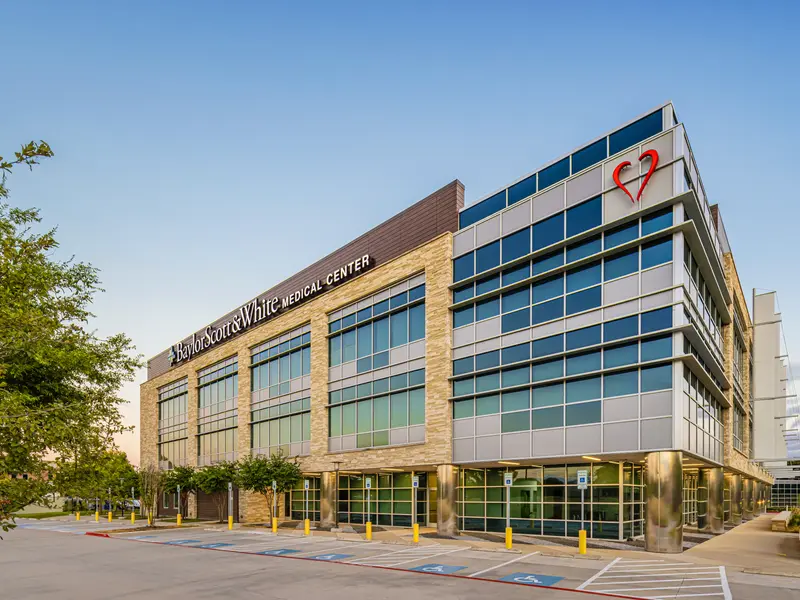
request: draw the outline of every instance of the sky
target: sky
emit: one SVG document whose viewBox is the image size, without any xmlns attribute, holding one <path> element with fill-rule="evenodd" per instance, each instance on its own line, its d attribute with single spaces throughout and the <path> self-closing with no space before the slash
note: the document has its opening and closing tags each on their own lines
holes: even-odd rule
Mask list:
<svg viewBox="0 0 800 600">
<path fill-rule="evenodd" d="M 452 2 L 434 2 L 61 2 L 11 3 L 2 8 L 3 67 L 0 76 L 0 154 L 8 156 L 24 141 L 46 139 L 57 155 L 31 173 L 20 171 L 8 182 L 13 205 L 40 207 L 46 226 L 57 226 L 61 258 L 75 257 L 99 267 L 105 292 L 96 298 L 92 325 L 101 336 L 125 331 L 145 358 L 152 356 L 456 178 L 465 183 L 467 204 L 669 99 L 686 127 L 710 201 L 719 203 L 746 296 L 754 287 L 778 291 L 791 359 L 800 362 L 800 281 L 795 277 L 798 194 L 790 179 L 794 175 L 800 89 L 796 32 L 800 6 L 797 2 L 536 2 Z M 140 373 L 123 389 L 125 422 L 138 427 Z M 133 461 L 139 461 L 137 431 L 119 440 Z"/>
</svg>

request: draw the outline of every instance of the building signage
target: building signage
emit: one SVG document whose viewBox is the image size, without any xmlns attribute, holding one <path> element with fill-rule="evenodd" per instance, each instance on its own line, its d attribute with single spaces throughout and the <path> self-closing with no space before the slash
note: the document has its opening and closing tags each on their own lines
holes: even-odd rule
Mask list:
<svg viewBox="0 0 800 600">
<path fill-rule="evenodd" d="M 640 200 L 643 192 L 656 168 L 658 164 L 659 158 L 658 152 L 653 148 L 642 153 L 638 160 L 641 162 L 646 158 L 650 158 L 650 165 L 643 182 L 639 189 L 635 200 L 630 192 L 620 180 L 620 174 L 623 170 L 631 165 L 631 161 L 623 161 L 617 165 L 613 172 L 613 179 L 615 183 L 631 200 L 634 204 Z"/>
<path fill-rule="evenodd" d="M 318 279 L 286 296 L 256 299 L 243 306 L 226 322 L 216 327 L 211 325 L 207 326 L 202 332 L 193 334 L 190 341 L 177 343 L 170 348 L 168 359 L 171 366 L 194 357 L 201 353 L 257 324 L 265 322 L 303 302 L 346 281 L 350 278 L 364 271 L 372 265 L 371 255 L 367 254 L 329 273 L 324 278 Z"/>
</svg>

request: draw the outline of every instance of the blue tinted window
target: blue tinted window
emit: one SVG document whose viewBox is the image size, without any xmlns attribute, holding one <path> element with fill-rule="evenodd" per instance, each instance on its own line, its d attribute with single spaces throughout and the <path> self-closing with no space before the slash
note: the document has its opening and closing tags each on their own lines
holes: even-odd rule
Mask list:
<svg viewBox="0 0 800 600">
<path fill-rule="evenodd" d="M 530 368 L 527 366 L 511 369 L 502 371 L 501 375 L 502 379 L 502 386 L 505 388 L 526 384 L 530 382 Z M 527 403 L 527 399 L 529 395 L 529 390 L 525 389 L 524 391 L 518 392 L 514 392 L 514 394 L 524 394 L 526 401 L 526 406 L 523 408 L 528 408 Z M 507 394 L 503 394 L 504 398 Z"/>
<path fill-rule="evenodd" d="M 630 224 L 618 227 L 605 233 L 605 248 L 607 249 L 612 248 L 627 242 L 634 240 L 639 237 L 639 225 L 638 220 Z"/>
<path fill-rule="evenodd" d="M 454 259 L 454 281 L 458 281 L 465 279 L 474 275 L 474 257 L 472 252 Z"/>
<path fill-rule="evenodd" d="M 527 389 L 518 391 L 502 393 L 501 410 L 505 412 L 520 410 L 530 408 L 530 391 Z M 506 387 L 505 378 L 508 371 L 503 373 L 504 381 L 503 385 Z"/>
<path fill-rule="evenodd" d="M 590 239 L 579 244 L 575 244 L 567 247 L 566 252 L 566 259 L 568 263 L 578 260 L 599 252 L 602 250 L 602 239 L 600 235 L 590 238 Z"/>
<path fill-rule="evenodd" d="M 641 341 L 641 358 L 642 362 L 668 357 L 672 355 L 672 336 L 669 335 L 655 338 Z"/>
<path fill-rule="evenodd" d="M 502 363 L 507 364 L 530 359 L 530 344 L 528 343 L 518 345 L 509 347 L 502 349 Z"/>
<path fill-rule="evenodd" d="M 474 364 L 473 358 L 472 356 L 464 358 L 453 361 L 453 375 L 459 375 L 471 372 L 474 370 L 473 364 Z"/>
<path fill-rule="evenodd" d="M 471 305 L 459 309 L 455 309 L 453 317 L 454 321 L 454 327 L 458 327 L 472 323 L 474 320 L 474 307 Z"/>
<path fill-rule="evenodd" d="M 532 403 L 534 407 L 552 406 L 558 404 L 563 404 L 564 392 L 564 388 L 562 383 L 561 383 L 532 388 Z"/>
<path fill-rule="evenodd" d="M 539 180 L 537 189 L 542 190 L 566 178 L 570 175 L 570 164 L 569 157 L 567 157 L 539 172 L 538 175 Z"/>
<path fill-rule="evenodd" d="M 523 256 L 530 253 L 531 241 L 530 239 L 531 235 L 530 228 L 526 228 L 508 236 L 502 238 L 502 261 L 507 262 Z"/>
<path fill-rule="evenodd" d="M 536 382 L 541 381 L 558 378 L 563 376 L 563 359 L 559 358 L 558 359 L 537 364 L 534 364 L 532 368 L 532 381 Z"/>
<path fill-rule="evenodd" d="M 476 258 L 476 273 L 482 272 L 497 266 L 500 264 L 500 243 L 499 240 L 477 249 L 475 252 Z"/>
<path fill-rule="evenodd" d="M 564 213 L 562 212 L 533 225 L 533 250 L 539 250 L 564 239 Z"/>
<path fill-rule="evenodd" d="M 455 289 L 453 293 L 453 302 L 456 303 L 466 300 L 473 297 L 474 291 L 473 284 L 469 284 Z"/>
<path fill-rule="evenodd" d="M 535 305 L 532 309 L 532 324 L 537 324 L 562 317 L 564 316 L 563 301 L 562 297 L 557 299 Z"/>
<path fill-rule="evenodd" d="M 530 276 L 530 263 L 526 263 L 520 266 L 503 271 L 502 276 L 502 285 L 504 286 L 524 280 Z"/>
<path fill-rule="evenodd" d="M 601 339 L 601 326 L 598 325 L 593 326 L 573 331 L 566 334 L 566 344 L 567 350 L 575 349 L 600 343 Z"/>
<path fill-rule="evenodd" d="M 604 349 L 604 364 L 605 368 L 612 368 L 630 364 L 634 364 L 638 362 L 638 342 L 635 342 Z"/>
<path fill-rule="evenodd" d="M 599 423 L 601 420 L 601 402 L 589 402 L 589 403 L 567 406 L 566 409 L 566 426 L 589 424 L 592 423 Z"/>
<path fill-rule="evenodd" d="M 567 357 L 566 362 L 566 375 L 575 375 L 588 372 L 601 370 L 601 351 L 592 352 L 575 355 Z"/>
<path fill-rule="evenodd" d="M 611 341 L 634 336 L 638 334 L 638 315 L 632 316 L 608 322 L 604 324 L 604 341 Z"/>
<path fill-rule="evenodd" d="M 563 411 L 562 407 L 556 407 L 532 411 L 532 429 L 542 429 L 546 428 L 559 427 L 563 426 Z M 547 530 L 548 533 L 553 532 L 558 535 L 563 535 L 564 527 L 562 522 L 545 522 L 551 526 Z M 556 530 L 560 528 L 560 533 Z"/>
<path fill-rule="evenodd" d="M 482 370 L 499 366 L 500 357 L 498 350 L 475 355 L 475 366 L 476 370 Z"/>
<path fill-rule="evenodd" d="M 637 369 L 634 370 L 610 374 L 604 376 L 604 397 L 620 396 L 634 394 L 638 393 L 639 374 Z"/>
<path fill-rule="evenodd" d="M 605 269 L 604 280 L 607 281 L 636 272 L 639 268 L 639 248 L 635 248 L 605 259 Z"/>
<path fill-rule="evenodd" d="M 476 303 L 476 311 L 475 320 L 479 321 L 499 315 L 500 305 L 499 297 L 493 298 Z"/>
<path fill-rule="evenodd" d="M 601 398 L 601 378 L 598 374 L 598 376 L 577 380 L 567 382 L 566 387 L 566 402 L 570 403 Z"/>
<path fill-rule="evenodd" d="M 459 224 L 460 228 L 464 228 L 475 223 L 480 220 L 501 210 L 506 206 L 506 193 L 504 189 L 503 191 L 461 212 L 459 216 Z"/>
<path fill-rule="evenodd" d="M 532 352 L 533 357 L 540 357 L 564 351 L 563 350 L 563 335 L 559 334 L 554 336 L 533 341 Z"/>
<path fill-rule="evenodd" d="M 476 376 L 475 379 L 475 389 L 476 393 L 497 389 L 500 387 L 500 376 L 499 372 Z"/>
<path fill-rule="evenodd" d="M 646 392 L 672 388 L 672 364 L 662 365 L 662 366 L 643 368 L 641 370 L 641 392 Z"/>
<path fill-rule="evenodd" d="M 553 277 L 548 278 L 533 284 L 532 291 L 533 303 L 541 302 L 564 294 L 564 282 L 563 275 L 560 274 Z"/>
<path fill-rule="evenodd" d="M 641 314 L 641 330 L 643 334 L 646 333 L 672 327 L 672 307 L 664 307 L 666 308 L 659 309 Z"/>
<path fill-rule="evenodd" d="M 499 288 L 500 286 L 500 278 L 499 274 L 494 276 L 490 277 L 479 280 L 475 283 L 476 295 L 481 295 Z"/>
<path fill-rule="evenodd" d="M 533 262 L 533 274 L 536 275 L 549 271 L 564 264 L 564 251 L 562 249 L 541 257 Z"/>
<path fill-rule="evenodd" d="M 611 135 L 609 141 L 609 150 L 611 156 L 650 137 L 662 131 L 662 111 L 659 110 L 649 115 Z"/>
<path fill-rule="evenodd" d="M 660 230 L 670 227 L 673 223 L 673 209 L 671 206 L 666 209 L 657 212 L 642 219 L 642 236 L 645 236 Z"/>
<path fill-rule="evenodd" d="M 673 257 L 673 251 L 672 237 L 642 245 L 642 251 L 641 268 L 644 269 L 671 261 Z"/>
<path fill-rule="evenodd" d="M 466 394 L 474 393 L 474 379 L 471 377 L 469 378 L 453 382 L 453 396 L 458 396 Z"/>
<path fill-rule="evenodd" d="M 409 302 L 413 302 L 413 301 L 418 299 L 424 297 L 425 293 L 425 285 L 423 284 L 409 290 Z"/>
<path fill-rule="evenodd" d="M 373 315 L 377 315 L 385 313 L 389 310 L 389 301 L 388 299 L 373 305 Z"/>
<path fill-rule="evenodd" d="M 601 264 L 599 261 L 567 272 L 566 279 L 566 284 L 567 292 L 572 292 L 590 286 L 601 283 Z"/>
<path fill-rule="evenodd" d="M 530 290 L 528 286 L 510 293 L 503 294 L 502 301 L 502 312 L 505 313 L 530 305 Z"/>
<path fill-rule="evenodd" d="M 566 299 L 566 314 L 568 315 L 598 307 L 601 305 L 601 287 L 598 286 L 568 295 Z"/>
<path fill-rule="evenodd" d="M 572 173 L 574 174 L 607 158 L 607 142 L 605 136 L 604 138 L 576 152 L 572 156 Z"/>
<path fill-rule="evenodd" d="M 533 194 L 537 191 L 536 178 L 536 174 L 535 174 L 515 184 L 508 189 L 508 204 L 509 206 Z"/>
<path fill-rule="evenodd" d="M 530 326 L 530 311 L 528 308 L 518 311 L 502 315 L 502 333 L 505 333 Z"/>
<path fill-rule="evenodd" d="M 602 197 L 600 196 L 573 207 L 567 210 L 567 238 L 598 226 L 602 224 Z"/>
</svg>

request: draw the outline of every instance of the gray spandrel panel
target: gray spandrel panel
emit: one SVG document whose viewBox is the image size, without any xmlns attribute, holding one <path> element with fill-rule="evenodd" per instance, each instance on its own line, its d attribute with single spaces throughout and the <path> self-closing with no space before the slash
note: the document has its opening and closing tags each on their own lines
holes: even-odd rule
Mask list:
<svg viewBox="0 0 800 600">
<path fill-rule="evenodd" d="M 570 330 L 587 326 L 598 324 L 602 322 L 602 310 L 597 310 L 588 312 L 575 316 L 567 318 L 565 326 L 567 330 Z"/>
<path fill-rule="evenodd" d="M 534 340 L 539 339 L 560 333 L 562 333 L 565 329 L 564 320 L 559 320 L 543 325 L 531 328 L 531 338 Z"/>
<path fill-rule="evenodd" d="M 426 344 L 425 339 L 421 340 L 418 340 L 409 344 L 408 347 L 408 351 L 409 359 L 411 360 L 419 358 L 424 357 Z"/>
<path fill-rule="evenodd" d="M 533 455 L 536 457 L 543 456 L 560 455 L 564 455 L 564 428 L 556 429 L 533 431 Z"/>
<path fill-rule="evenodd" d="M 476 247 L 480 247 L 484 245 L 500 238 L 501 224 L 500 215 L 498 214 L 475 226 L 475 235 Z"/>
<path fill-rule="evenodd" d="M 639 300 L 632 300 L 604 308 L 604 319 L 608 320 L 630 315 L 635 314 L 639 312 Z"/>
<path fill-rule="evenodd" d="M 601 194 L 603 187 L 603 166 L 599 166 L 567 182 L 567 194 L 566 205 L 570 206 L 588 198 Z"/>
<path fill-rule="evenodd" d="M 483 340 L 492 337 L 500 336 L 501 330 L 501 319 L 499 316 L 475 323 L 475 330 L 476 340 Z"/>
<path fill-rule="evenodd" d="M 601 452 L 601 424 L 576 427 L 566 427 L 566 455 L 575 455 L 592 454 Z"/>
<path fill-rule="evenodd" d="M 664 167 L 656 170 L 651 177 L 641 196 L 640 203 L 642 209 L 646 209 L 674 196 L 673 187 L 673 171 L 671 167 Z"/>
<path fill-rule="evenodd" d="M 393 365 L 404 362 L 408 361 L 409 357 L 408 354 L 408 345 L 398 347 L 390 349 L 390 364 Z"/>
<path fill-rule="evenodd" d="M 503 235 L 507 235 L 530 225 L 531 223 L 531 200 L 518 203 L 502 214 L 502 231 Z"/>
<path fill-rule="evenodd" d="M 670 449 L 673 447 L 672 434 L 672 417 L 668 418 L 650 419 L 641 421 L 641 447 L 643 450 L 656 449 Z"/>
<path fill-rule="evenodd" d="M 672 303 L 672 291 L 665 291 L 662 292 L 643 297 L 641 300 L 641 307 L 643 311 L 653 308 L 666 305 Z"/>
<path fill-rule="evenodd" d="M 453 239 L 453 254 L 454 258 L 467 253 L 473 250 L 475 246 L 474 243 L 474 228 L 470 226 L 470 228 L 454 234 Z"/>
<path fill-rule="evenodd" d="M 408 429 L 408 443 L 425 442 L 425 425 L 418 425 L 416 426 L 410 426 Z"/>
<path fill-rule="evenodd" d="M 503 434 L 501 444 L 501 458 L 505 459 L 522 458 L 526 458 L 530 457 L 531 443 L 530 445 L 531 436 L 531 432 L 520 432 Z"/>
<path fill-rule="evenodd" d="M 453 330 L 453 345 L 456 347 L 473 343 L 475 340 L 475 336 L 474 325 L 467 325 L 460 328 Z"/>
<path fill-rule="evenodd" d="M 532 214 L 534 223 L 561 211 L 565 208 L 565 189 L 563 183 L 533 199 L 533 205 Z"/>
<path fill-rule="evenodd" d="M 341 365 L 342 370 L 341 375 L 342 378 L 347 378 L 352 377 L 356 375 L 356 361 L 350 361 L 352 362 L 345 363 Z"/>
<path fill-rule="evenodd" d="M 604 284 L 603 297 L 606 304 L 611 304 L 621 302 L 639 296 L 639 273 L 634 273 L 632 275 L 614 280 L 608 283 Z"/>
<path fill-rule="evenodd" d="M 468 345 L 453 349 L 453 360 L 456 360 L 477 354 L 473 345 Z"/>
<path fill-rule="evenodd" d="M 398 428 L 396 429 L 390 429 L 390 444 L 393 445 L 405 444 L 408 443 L 408 428 Z"/>
<path fill-rule="evenodd" d="M 453 434 L 455 438 L 473 437 L 475 434 L 474 419 L 470 418 L 453 420 Z"/>
<path fill-rule="evenodd" d="M 673 265 L 670 263 L 645 271 L 641 273 L 641 293 L 645 294 L 673 286 Z"/>
<path fill-rule="evenodd" d="M 494 435 L 492 436 L 488 436 L 476 438 L 475 443 L 475 460 L 495 460 L 501 458 L 501 435 Z"/>
<path fill-rule="evenodd" d="M 501 429 L 501 417 L 498 413 L 494 415 L 490 415 L 480 416 L 475 418 L 475 431 L 476 435 L 482 435 L 500 433 Z"/>
<path fill-rule="evenodd" d="M 458 439 L 453 441 L 453 461 L 456 463 L 471 462 L 475 460 L 475 443 L 474 438 L 467 438 L 465 439 Z"/>
<path fill-rule="evenodd" d="M 607 453 L 613 452 L 630 451 L 639 451 L 639 421 L 630 421 L 628 422 L 612 423 L 603 425 L 603 451 Z"/>
<path fill-rule="evenodd" d="M 665 416 L 672 416 L 673 408 L 673 390 L 666 390 L 657 392 L 645 394 L 641 395 L 641 415 L 643 418 Z"/>
<path fill-rule="evenodd" d="M 531 335 L 531 329 L 525 329 L 514 333 L 502 336 L 502 346 L 507 347 L 516 345 L 524 343 L 530 341 Z"/>
<path fill-rule="evenodd" d="M 619 421 L 639 418 L 639 399 L 638 395 L 628 396 L 604 399 L 603 402 L 603 418 L 604 422 Z"/>
<path fill-rule="evenodd" d="M 341 437 L 329 438 L 328 447 L 329 445 L 329 451 L 333 452 L 337 452 L 341 450 Z"/>
<path fill-rule="evenodd" d="M 341 438 L 342 442 L 341 449 L 344 450 L 351 450 L 356 448 L 356 435 L 348 435 Z"/>
</svg>

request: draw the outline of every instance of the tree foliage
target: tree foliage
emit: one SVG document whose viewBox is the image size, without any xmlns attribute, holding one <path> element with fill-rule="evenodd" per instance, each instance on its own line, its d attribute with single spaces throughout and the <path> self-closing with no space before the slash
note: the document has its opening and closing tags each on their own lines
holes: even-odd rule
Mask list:
<svg viewBox="0 0 800 600">
<path fill-rule="evenodd" d="M 300 468 L 296 461 L 291 461 L 281 452 L 277 452 L 268 457 L 263 455 L 247 456 L 239 462 L 237 484 L 243 489 L 262 495 L 266 500 L 270 519 L 276 515 L 272 515 L 273 497 L 272 482 L 276 482 L 276 492 L 280 494 L 290 491 L 302 477 Z"/>
<path fill-rule="evenodd" d="M 185 516 L 188 512 L 188 499 L 190 494 L 197 493 L 196 469 L 192 466 L 177 466 L 166 473 L 165 490 L 176 490 L 180 486 L 180 498 L 181 514 Z"/>
<path fill-rule="evenodd" d="M 58 247 L 54 229 L 42 231 L 40 212 L 36 209 L 19 209 L 2 202 L 10 196 L 5 182 L 15 167 L 34 167 L 40 159 L 54 156 L 48 144 L 31 142 L 25 145 L 9 160 L 0 159 L 0 335 L 0 527 L 5 530 L 14 525 L 12 513 L 33 502 L 41 502 L 48 488 L 42 483 L 55 466 L 45 460 L 49 456 L 57 456 L 55 470 L 72 469 L 75 489 L 85 490 L 91 479 L 83 465 L 98 460 L 106 449 L 114 447 L 113 435 L 125 430 L 118 407 L 125 401 L 118 395 L 123 382 L 131 380 L 141 360 L 134 356 L 131 341 L 121 333 L 104 339 L 88 328 L 92 298 L 101 291 L 97 269 L 86 263 L 55 258 Z M 35 485 L 9 476 L 28 472 Z"/>
<path fill-rule="evenodd" d="M 153 465 L 147 465 L 140 468 L 138 472 L 140 499 L 143 513 L 148 517 L 148 521 L 151 526 L 154 523 L 157 512 L 157 502 L 163 491 L 166 478 L 165 473 Z"/>
<path fill-rule="evenodd" d="M 225 519 L 225 511 L 227 504 L 228 484 L 237 480 L 237 463 L 228 461 L 224 461 L 219 463 L 207 466 L 197 470 L 195 474 L 195 479 L 198 489 L 211 496 L 217 510 L 218 516 L 218 520 L 222 523 Z"/>
</svg>

